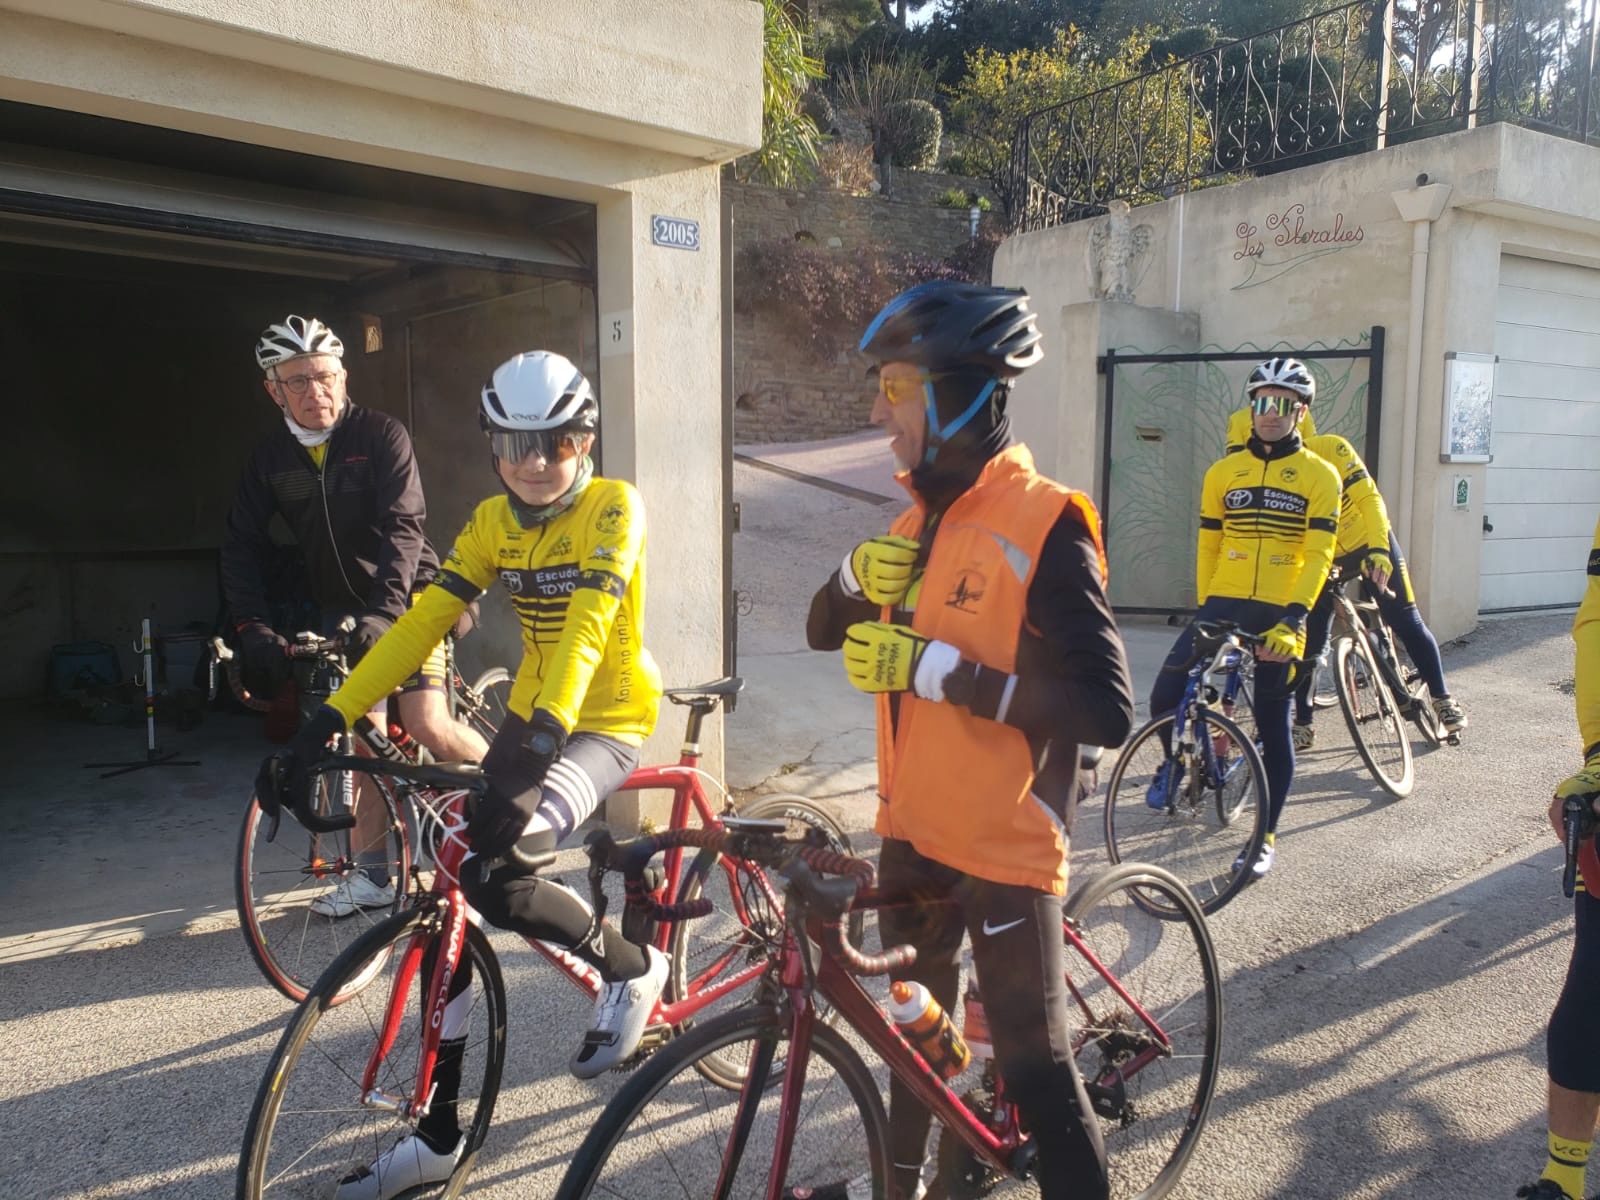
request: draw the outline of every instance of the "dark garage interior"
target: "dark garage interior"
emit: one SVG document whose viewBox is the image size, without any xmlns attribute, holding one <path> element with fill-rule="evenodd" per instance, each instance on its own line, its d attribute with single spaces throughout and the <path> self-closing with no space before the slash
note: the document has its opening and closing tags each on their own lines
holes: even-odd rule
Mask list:
<svg viewBox="0 0 1600 1200">
<path fill-rule="evenodd" d="M 557 349 L 597 376 L 593 209 L 585 204 L 385 171 L 28 106 L 3 104 L 0 111 L 0 351 L 12 400 L 0 460 L 0 698 L 23 699 L 44 692 L 52 646 L 89 639 L 117 645 L 127 676 L 141 619 L 150 617 L 160 633 L 215 628 L 222 617 L 215 558 L 226 514 L 250 445 L 280 419 L 261 384 L 251 351 L 260 328 L 292 311 L 323 317 L 345 341 L 350 398 L 398 417 L 412 431 L 429 504 L 428 535 L 443 555 L 472 506 L 496 489 L 476 419 L 477 389 L 495 364 L 521 349 Z M 516 662 L 516 634 L 506 608 L 489 602 L 484 630 L 461 644 L 463 671 Z"/>
</svg>

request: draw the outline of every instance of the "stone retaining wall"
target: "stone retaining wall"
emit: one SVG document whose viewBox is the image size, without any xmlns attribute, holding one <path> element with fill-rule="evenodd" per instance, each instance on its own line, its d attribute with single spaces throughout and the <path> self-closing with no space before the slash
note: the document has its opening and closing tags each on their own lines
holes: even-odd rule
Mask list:
<svg viewBox="0 0 1600 1200">
<path fill-rule="evenodd" d="M 800 239 L 842 256 L 866 247 L 942 260 L 969 241 L 968 210 L 939 207 L 935 202 L 946 189 L 980 187 L 975 181 L 943 174 L 901 171 L 894 176 L 894 196 L 856 197 L 829 190 L 793 191 L 739 183 L 725 178 L 723 186 L 732 193 L 736 272 L 740 248 L 773 239 Z M 860 356 L 847 352 L 825 363 L 785 331 L 782 318 L 766 312 L 735 312 L 734 320 L 734 435 L 737 442 L 802 441 L 854 432 L 867 426 L 871 392 Z"/>
</svg>

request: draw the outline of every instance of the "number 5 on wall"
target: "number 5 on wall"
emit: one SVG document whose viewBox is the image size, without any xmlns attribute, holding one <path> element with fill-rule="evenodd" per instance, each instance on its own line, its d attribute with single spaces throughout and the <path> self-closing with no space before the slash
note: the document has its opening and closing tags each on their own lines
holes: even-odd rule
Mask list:
<svg viewBox="0 0 1600 1200">
<path fill-rule="evenodd" d="M 624 310 L 601 315 L 600 321 L 600 340 L 599 351 L 602 358 L 620 355 L 631 355 L 633 351 L 633 326 L 631 310 Z"/>
</svg>

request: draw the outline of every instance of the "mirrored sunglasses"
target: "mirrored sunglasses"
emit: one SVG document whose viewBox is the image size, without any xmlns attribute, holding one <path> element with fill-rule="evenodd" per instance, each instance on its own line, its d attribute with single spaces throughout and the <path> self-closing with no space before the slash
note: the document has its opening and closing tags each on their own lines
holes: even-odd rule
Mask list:
<svg viewBox="0 0 1600 1200">
<path fill-rule="evenodd" d="M 1287 417 L 1302 401 L 1296 396 L 1271 395 L 1258 395 L 1252 397 L 1251 406 L 1254 413 L 1260 415 L 1274 414 Z"/>
<path fill-rule="evenodd" d="M 548 430 L 544 431 L 491 431 L 489 436 L 492 452 L 497 459 L 514 464 L 535 453 L 547 463 L 574 457 L 580 448 L 582 435 L 568 430 Z"/>
</svg>

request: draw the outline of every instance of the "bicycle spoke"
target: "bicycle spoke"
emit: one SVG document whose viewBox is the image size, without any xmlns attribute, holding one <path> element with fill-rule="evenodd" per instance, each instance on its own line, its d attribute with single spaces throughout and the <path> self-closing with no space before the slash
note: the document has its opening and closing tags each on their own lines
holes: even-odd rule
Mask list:
<svg viewBox="0 0 1600 1200">
<path fill-rule="evenodd" d="M 701 1027 L 650 1059 L 612 1100 L 572 1162 L 557 1197 L 609 1197 L 622 1200 L 757 1200 L 765 1196 L 772 1163 L 783 1089 L 779 1087 L 784 1045 L 772 1041 L 781 1031 L 768 1009 L 742 1009 Z M 816 1028 L 800 1110 L 796 1117 L 786 1185 L 797 1189 L 842 1183 L 861 1177 L 885 1179 L 887 1134 L 876 1089 L 858 1056 L 829 1029 Z M 767 1065 L 765 1084 L 730 1090 L 712 1083 L 698 1064 L 708 1054 L 739 1065 L 745 1075 L 758 1051 L 779 1056 Z"/>
<path fill-rule="evenodd" d="M 1220 974 L 1203 919 L 1194 901 L 1175 878 L 1140 864 L 1130 864 L 1086 883 L 1067 904 L 1068 926 L 1094 960 L 1114 975 L 1115 986 L 1081 957 L 1072 936 L 1068 936 L 1069 979 L 1082 1010 L 1083 1027 L 1076 1057 L 1103 1125 L 1114 1200 L 1155 1200 L 1173 1187 L 1200 1133 L 1215 1084 L 1221 1032 Z M 1155 897 L 1174 916 L 1164 921 L 1152 920 L 1146 911 Z M 1150 1058 L 1147 1052 L 1158 1043 L 1157 1030 L 1171 1048 Z"/>
</svg>

